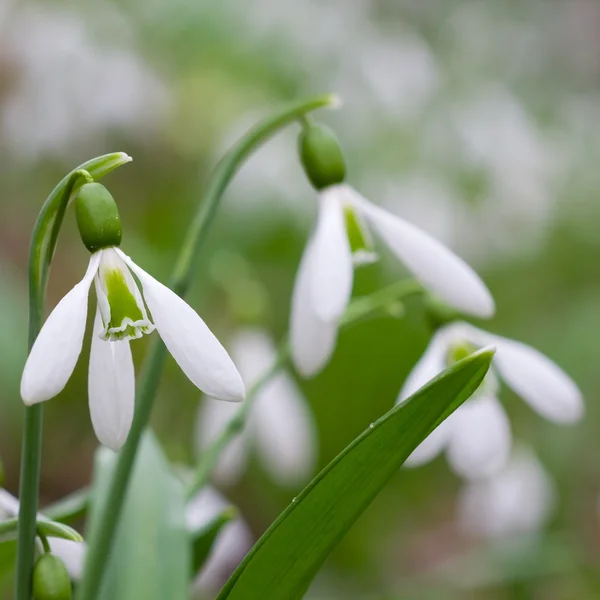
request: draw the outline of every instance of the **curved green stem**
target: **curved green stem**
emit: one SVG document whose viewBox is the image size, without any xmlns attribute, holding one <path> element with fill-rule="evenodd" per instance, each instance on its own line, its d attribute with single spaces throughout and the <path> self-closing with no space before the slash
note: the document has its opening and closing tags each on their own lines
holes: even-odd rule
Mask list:
<svg viewBox="0 0 600 600">
<path fill-rule="evenodd" d="M 110 548 L 120 517 L 130 476 L 143 432 L 149 420 L 166 356 L 166 348 L 157 338 L 152 345 L 144 365 L 137 387 L 135 415 L 128 438 L 119 456 L 111 482 L 106 502 L 100 509 L 98 529 L 92 532 L 85 565 L 84 576 L 78 591 L 78 600 L 93 600 L 100 586 L 109 556 Z M 182 297 L 187 291 L 199 258 L 199 250 L 216 214 L 221 199 L 228 185 L 246 159 L 261 145 L 281 129 L 311 111 L 336 104 L 337 98 L 331 94 L 294 104 L 261 122 L 248 132 L 218 163 L 212 176 L 204 199 L 190 226 L 170 281 L 171 288 Z"/>
<path fill-rule="evenodd" d="M 218 462 L 221 454 L 230 443 L 243 430 L 248 416 L 260 389 L 277 374 L 287 361 L 290 355 L 289 344 L 286 340 L 281 344 L 274 361 L 270 367 L 250 389 L 244 402 L 230 420 L 220 434 L 205 451 L 202 458 L 186 491 L 186 496 L 188 500 L 207 483 Z M 352 302 L 344 314 L 340 323 L 340 329 L 345 329 L 384 308 L 391 303 L 400 301 L 410 295 L 423 292 L 422 286 L 416 280 L 402 280 L 375 292 L 356 299 Z"/>
<path fill-rule="evenodd" d="M 78 185 L 90 176 L 99 179 L 117 167 L 131 160 L 125 153 L 114 153 L 93 159 L 81 165 L 61 180 L 44 203 L 37 219 L 32 236 L 29 260 L 29 348 L 30 350 L 41 328 L 43 319 L 45 292 L 51 263 L 58 237 L 59 232 L 69 200 Z M 26 407 L 22 444 L 17 560 L 15 582 L 15 600 L 31 600 L 31 576 L 33 567 L 36 520 L 38 504 L 43 412 L 41 405 Z"/>
</svg>

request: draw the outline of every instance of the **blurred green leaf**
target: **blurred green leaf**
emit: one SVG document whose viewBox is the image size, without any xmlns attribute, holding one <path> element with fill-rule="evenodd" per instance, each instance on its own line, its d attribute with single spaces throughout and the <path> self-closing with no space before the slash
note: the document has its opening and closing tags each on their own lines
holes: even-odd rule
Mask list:
<svg viewBox="0 0 600 600">
<path fill-rule="evenodd" d="M 56 502 L 48 506 L 43 509 L 44 515 L 53 520 L 64 523 L 72 522 L 85 516 L 88 506 L 90 493 L 87 487 L 78 490 Z"/>
<path fill-rule="evenodd" d="M 193 572 L 197 572 L 207 560 L 216 539 L 223 527 L 236 518 L 237 514 L 235 507 L 229 507 L 196 531 L 191 533 L 193 544 L 192 567 Z"/>
<path fill-rule="evenodd" d="M 190 578 L 191 550 L 189 534 L 185 528 L 183 491 L 181 483 L 174 475 L 153 434 L 146 432 L 142 441 L 129 487 L 124 510 L 114 542 L 110 564 L 98 600 L 162 600 L 166 599 L 179 600 L 187 599 Z M 93 543 L 95 533 L 103 526 L 97 519 L 103 502 L 105 502 L 112 471 L 116 463 L 116 455 L 106 448 L 101 448 L 97 451 L 93 498 L 90 511 L 90 544 Z"/>
<path fill-rule="evenodd" d="M 493 354 L 492 350 L 483 350 L 455 364 L 400 405 L 396 406 L 358 437 L 314 479 L 258 541 L 219 594 L 218 600 L 297 600 L 303 596 L 312 580 L 331 551 L 391 477 L 420 443 L 476 390 L 488 370 Z"/>
</svg>

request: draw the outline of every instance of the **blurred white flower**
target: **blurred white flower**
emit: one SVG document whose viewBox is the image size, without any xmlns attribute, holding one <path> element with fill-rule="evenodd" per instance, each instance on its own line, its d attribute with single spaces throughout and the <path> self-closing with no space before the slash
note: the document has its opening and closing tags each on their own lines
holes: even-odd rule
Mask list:
<svg viewBox="0 0 600 600">
<path fill-rule="evenodd" d="M 57 305 L 44 324 L 29 354 L 21 379 L 21 395 L 25 404 L 30 405 L 51 399 L 62 390 L 71 376 L 81 352 L 86 323 L 89 290 L 93 279 L 96 287 L 97 305 L 91 349 L 88 387 L 91 418 L 98 440 L 116 451 L 123 445 L 129 432 L 134 412 L 135 381 L 134 368 L 129 341 L 150 333 L 156 328 L 166 346 L 188 378 L 199 388 L 223 400 L 242 401 L 245 393 L 243 382 L 228 354 L 200 317 L 185 301 L 138 266 L 117 247 L 107 247 L 92 253 L 86 275 Z M 152 315 L 151 321 L 146 310 L 146 303 Z M 141 290 L 131 274 L 139 279 Z"/>
<path fill-rule="evenodd" d="M 353 282 L 353 245 L 358 237 L 359 256 L 362 261 L 371 249 L 370 238 L 365 222 L 369 223 L 393 252 L 422 284 L 450 305 L 465 313 L 487 318 L 494 313 L 494 302 L 484 283 L 471 268 L 442 244 L 425 232 L 368 201 L 347 184 L 328 186 L 320 192 L 318 221 L 305 249 L 297 275 L 292 300 L 290 335 L 292 357 L 297 368 L 303 376 L 312 376 L 321 370 L 328 361 L 334 349 L 340 321 L 350 299 Z"/>
<path fill-rule="evenodd" d="M 306 481 L 314 473 L 317 443 L 315 423 L 307 403 L 292 377 L 284 371 L 280 371 L 260 389 L 252 407 L 244 431 L 232 441 L 221 457 L 215 473 L 216 478 L 223 483 L 231 483 L 237 479 L 246 467 L 248 454 L 251 448 L 255 448 L 258 458 L 266 470 L 277 483 L 283 486 L 296 486 Z M 276 351 L 273 343 L 266 333 L 260 330 L 248 329 L 239 332 L 232 341 L 231 354 L 248 389 L 270 369 L 276 359 Z M 199 454 L 218 437 L 237 409 L 235 405 L 218 402 L 207 396 L 198 411 L 196 436 Z"/>
<path fill-rule="evenodd" d="M 84 542 L 77 542 L 54 537 L 49 537 L 48 539 L 52 552 L 62 559 L 66 567 L 70 577 L 74 580 L 78 580 L 81 576 L 83 571 L 83 563 L 87 546 Z M 17 517 L 19 512 L 19 503 L 18 499 L 4 489 L 0 487 L 0 521 Z M 38 519 L 45 519 L 44 514 L 38 513 Z"/>
<path fill-rule="evenodd" d="M 459 500 L 459 519 L 461 527 L 468 534 L 484 537 L 497 538 L 514 535 L 538 533 L 550 517 L 555 504 L 555 487 L 547 472 L 532 451 L 526 448 L 518 447 L 502 470 L 491 477 L 466 483 L 461 492 Z"/>
<path fill-rule="evenodd" d="M 429 461 L 446 449 L 451 467 L 460 475 L 467 478 L 487 477 L 497 473 L 505 464 L 510 453 L 511 435 L 508 419 L 498 399 L 498 387 L 496 376 L 500 379 L 542 416 L 557 423 L 572 423 L 581 417 L 584 409 L 582 395 L 575 383 L 551 360 L 528 345 L 483 331 L 462 321 L 443 326 L 436 332 L 424 354 L 409 375 L 399 395 L 398 402 L 403 401 L 437 375 L 453 362 L 453 355 L 457 350 L 464 353 L 486 346 L 494 346 L 496 351 L 491 368 L 483 383 L 470 399 L 441 424 L 413 453 L 406 462 L 406 466 L 419 466 Z"/>
<path fill-rule="evenodd" d="M 253 544 L 253 537 L 248 527 L 240 516 L 225 525 L 220 532 L 217 537 L 206 562 L 203 566 L 194 584 L 197 589 L 207 593 L 217 591 L 242 559 Z M 207 525 L 231 505 L 212 487 L 204 487 L 190 502 L 186 508 L 186 524 L 189 531 L 196 531 Z"/>
<path fill-rule="evenodd" d="M 44 154 L 69 156 L 86 148 L 92 141 L 105 136 L 111 127 L 146 134 L 155 126 L 168 104 L 167 92 L 161 81 L 135 52 L 129 49 L 111 47 L 94 40 L 89 25 L 81 14 L 41 3 L 16 4 L 0 32 L 3 57 L 16 75 L 0 107 L 0 128 L 2 141 L 12 151 L 26 159 L 35 159 Z M 99 13 L 96 6 L 95 19 L 108 7 Z"/>
</svg>

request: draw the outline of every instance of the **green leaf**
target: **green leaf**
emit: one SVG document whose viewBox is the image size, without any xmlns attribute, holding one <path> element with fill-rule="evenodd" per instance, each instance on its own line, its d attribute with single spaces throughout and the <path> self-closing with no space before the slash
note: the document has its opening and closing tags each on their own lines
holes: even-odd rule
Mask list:
<svg viewBox="0 0 600 600">
<path fill-rule="evenodd" d="M 218 600 L 297 600 L 303 596 L 312 580 L 331 551 L 416 447 L 446 418 L 477 389 L 486 374 L 493 356 L 493 350 L 485 349 L 455 364 L 403 403 L 395 407 L 360 435 L 313 480 L 265 533 L 242 562 L 218 596 Z"/>
<path fill-rule="evenodd" d="M 206 561 L 212 549 L 214 542 L 224 526 L 237 517 L 237 511 L 235 507 L 228 507 L 214 518 L 196 531 L 191 532 L 191 535 L 193 544 L 192 569 L 194 573 L 198 571 Z"/>
<path fill-rule="evenodd" d="M 112 547 L 111 557 L 98 600 L 130 600 L 139 598 L 146 600 L 187 600 L 190 577 L 191 549 L 189 534 L 185 527 L 183 490 L 181 482 L 175 477 L 156 440 L 152 433 L 146 432 L 143 437 L 130 482 L 120 523 Z M 97 451 L 93 498 L 90 509 L 90 533 L 88 538 L 91 545 L 102 525 L 98 519 L 105 501 L 117 456 L 105 447 Z"/>
<path fill-rule="evenodd" d="M 78 490 L 72 493 L 58 501 L 46 507 L 42 511 L 46 517 L 54 521 L 65 523 L 72 522 L 85 517 L 88 507 L 90 492 L 87 487 Z"/>
</svg>

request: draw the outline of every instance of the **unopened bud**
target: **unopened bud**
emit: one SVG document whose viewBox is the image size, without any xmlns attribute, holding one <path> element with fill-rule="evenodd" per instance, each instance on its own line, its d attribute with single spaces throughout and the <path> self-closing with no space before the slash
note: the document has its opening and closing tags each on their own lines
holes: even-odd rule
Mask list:
<svg viewBox="0 0 600 600">
<path fill-rule="evenodd" d="M 49 553 L 43 553 L 37 560 L 34 567 L 33 576 L 33 600 L 71 600 L 72 596 L 71 582 L 66 567 L 61 559 L 56 555 Z"/>
<path fill-rule="evenodd" d="M 301 161 L 306 174 L 314 187 L 318 190 L 343 182 L 346 174 L 345 160 L 339 143 L 332 130 L 324 126 L 316 124 L 306 124 L 299 136 L 299 152 Z"/>
<path fill-rule="evenodd" d="M 83 243 L 91 253 L 103 248 L 120 245 L 122 236 L 121 224 L 118 209 L 115 201 L 110 193 L 101 183 L 85 183 L 76 193 L 76 217 L 79 230 Z"/>
</svg>

